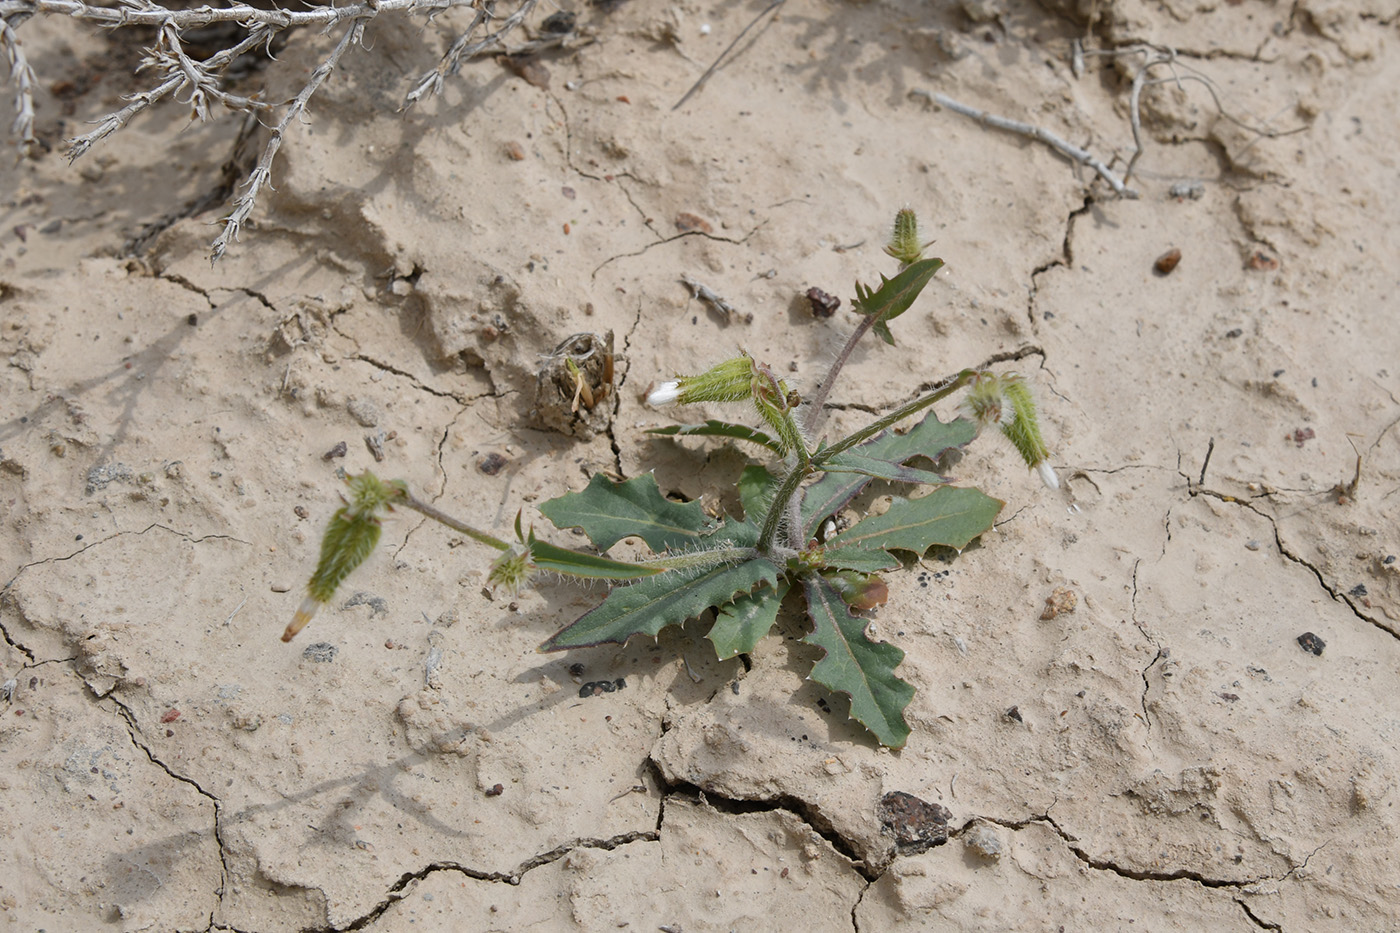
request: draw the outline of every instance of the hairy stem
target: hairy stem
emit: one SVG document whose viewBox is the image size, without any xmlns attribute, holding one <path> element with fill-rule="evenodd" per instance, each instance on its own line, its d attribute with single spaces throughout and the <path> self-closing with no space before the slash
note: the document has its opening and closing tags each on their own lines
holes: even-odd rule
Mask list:
<svg viewBox="0 0 1400 933">
<path fill-rule="evenodd" d="M 508 551 L 513 545 L 474 528 L 456 519 L 433 506 L 418 499 L 410 493 L 405 492 L 399 503 L 432 519 L 481 543 L 502 551 Z"/>
<path fill-rule="evenodd" d="M 759 554 L 766 554 L 771 548 L 789 504 L 795 497 L 808 471 L 802 464 L 795 464 L 784 477 L 775 494 L 765 518 L 757 548 Z"/>
<path fill-rule="evenodd" d="M 818 467 L 833 457 L 873 437 L 894 424 L 919 412 L 968 384 L 978 372 L 966 369 L 955 375 L 944 379 L 929 393 L 903 406 L 829 447 L 823 449 L 813 457 L 812 465 Z"/>
<path fill-rule="evenodd" d="M 806 433 L 810 436 L 814 434 L 820 423 L 825 402 L 835 381 L 857 344 L 874 325 L 877 319 L 873 316 L 867 315 L 861 321 L 849 338 L 846 344 L 815 391 L 804 417 Z"/>
<path fill-rule="evenodd" d="M 670 570 L 716 565 L 721 563 L 740 562 L 761 556 L 757 548 L 731 546 L 704 550 L 648 560 L 640 562 L 641 567 L 660 567 Z"/>
</svg>

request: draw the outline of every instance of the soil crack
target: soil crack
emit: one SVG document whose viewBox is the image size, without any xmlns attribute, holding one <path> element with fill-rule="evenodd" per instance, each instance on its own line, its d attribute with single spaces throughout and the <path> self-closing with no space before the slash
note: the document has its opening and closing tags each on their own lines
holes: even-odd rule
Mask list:
<svg viewBox="0 0 1400 933">
<path fill-rule="evenodd" d="M 146 742 L 132 709 L 111 693 L 107 693 L 101 700 L 110 700 L 117 708 L 133 745 L 143 753 L 149 761 L 167 774 L 170 778 L 190 786 L 200 795 L 211 802 L 213 809 L 213 822 L 212 831 L 218 850 L 220 862 L 220 877 L 216 897 L 221 904 L 225 893 L 230 872 L 227 860 L 227 852 L 222 830 L 222 803 L 218 797 L 204 789 L 196 780 L 175 771 L 155 754 Z"/>
<path fill-rule="evenodd" d="M 636 842 L 655 842 L 659 840 L 659 831 L 645 830 L 620 834 L 604 839 L 580 838 L 559 846 L 547 852 L 530 858 L 508 872 L 488 872 L 451 862 L 433 862 L 420 869 L 403 874 L 389 889 L 385 898 L 368 912 L 346 926 L 334 929 L 342 931 L 360 930 L 374 922 L 396 903 L 406 898 L 411 886 L 439 872 L 453 872 L 477 881 L 519 885 L 524 875 L 534 869 L 558 860 L 579 849 L 596 849 L 608 851 Z M 330 933 L 330 928 L 325 928 L 325 933 Z"/>
</svg>

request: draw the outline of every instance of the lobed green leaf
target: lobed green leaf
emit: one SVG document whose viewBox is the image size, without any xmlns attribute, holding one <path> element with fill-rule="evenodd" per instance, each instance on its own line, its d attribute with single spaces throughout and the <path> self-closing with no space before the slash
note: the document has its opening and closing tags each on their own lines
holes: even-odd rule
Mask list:
<svg viewBox="0 0 1400 933">
<path fill-rule="evenodd" d="M 888 511 L 881 515 L 868 517 L 826 542 L 828 561 L 831 566 L 847 566 L 840 558 L 842 550 L 853 549 L 859 556 L 874 550 L 902 550 L 921 555 L 932 545 L 941 545 L 961 550 L 973 539 L 990 528 L 1004 504 L 974 488 L 940 486 L 927 496 L 912 500 L 895 497 Z"/>
<path fill-rule="evenodd" d="M 780 582 L 776 588 L 763 587 L 751 593 L 737 597 L 731 604 L 719 608 L 716 619 L 707 636 L 714 644 L 719 660 L 726 660 L 741 654 L 751 653 L 776 622 L 777 614 L 790 585 Z"/>
<path fill-rule="evenodd" d="M 614 483 L 601 474 L 595 474 L 584 491 L 560 496 L 541 505 L 539 510 L 560 529 L 580 527 L 600 550 L 605 551 L 622 538 L 633 536 L 641 537 L 651 549 L 658 552 L 689 543 L 714 531 L 718 525 L 705 515 L 699 502 L 678 503 L 665 499 L 660 493 L 653 475 L 648 474 L 620 483 Z"/>
<path fill-rule="evenodd" d="M 613 590 L 603 602 L 549 639 L 540 648 L 541 652 L 590 646 L 607 642 L 624 643 L 635 634 L 657 635 L 665 626 L 682 623 L 712 607 L 722 607 L 762 585 L 774 587 L 781 572 L 767 559 L 756 558 L 737 564 L 724 564 L 672 570 Z"/>
<path fill-rule="evenodd" d="M 815 629 L 802 640 L 822 649 L 825 655 L 813 668 L 811 678 L 829 689 L 847 694 L 851 701 L 851 716 L 862 724 L 885 746 L 896 749 L 903 747 L 911 731 L 902 714 L 915 694 L 915 688 L 895 676 L 894 672 L 904 658 L 904 652 L 894 645 L 869 641 L 865 633 L 866 621 L 853 615 L 837 590 L 823 576 L 812 574 L 804 580 L 808 610 Z"/>
<path fill-rule="evenodd" d="M 905 464 L 918 456 L 933 462 L 947 449 L 963 446 L 976 437 L 977 429 L 973 423 L 960 417 L 944 424 L 932 412 L 903 434 L 886 431 L 842 454 L 835 455 L 834 460 L 853 454 L 894 464 Z M 802 507 L 804 538 L 811 539 L 820 523 L 850 502 L 870 480 L 869 476 L 834 472 L 825 475 L 806 489 Z"/>
</svg>

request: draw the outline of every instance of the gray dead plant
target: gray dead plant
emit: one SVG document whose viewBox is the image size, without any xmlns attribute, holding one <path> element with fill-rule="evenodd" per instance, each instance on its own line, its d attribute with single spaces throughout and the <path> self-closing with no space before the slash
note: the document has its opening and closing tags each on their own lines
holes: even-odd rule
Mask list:
<svg viewBox="0 0 1400 933">
<path fill-rule="evenodd" d="M 34 146 L 36 72 L 25 52 L 19 28 L 33 17 L 58 17 L 119 31 L 145 27 L 144 36 L 155 30 L 154 43 L 146 48 L 137 72 L 153 75 L 144 89 L 128 95 L 126 105 L 96 120 L 91 131 L 65 142 L 70 163 L 154 105 L 171 99 L 189 106 L 194 117 L 206 121 L 216 109 L 255 114 L 270 131 L 260 156 L 240 189 L 210 250 L 215 263 L 238 237 L 264 188 L 270 187 L 272 164 L 291 124 L 305 114 L 309 102 L 352 46 L 361 45 L 366 25 L 380 16 L 420 16 L 430 26 L 441 13 L 461 7 L 474 11 L 471 19 L 433 68 L 415 79 L 405 95 L 403 110 L 437 94 L 465 62 L 488 51 L 520 56 L 567 44 L 576 37 L 573 14 L 557 13 L 541 22 L 533 39 L 511 48 L 505 38 L 523 25 L 539 0 L 372 0 L 294 10 L 271 3 L 232 3 L 228 5 L 188 7 L 179 0 L 118 0 L 107 6 L 75 0 L 0 0 L 0 46 L 9 65 L 15 118 L 12 128 L 22 157 Z M 274 38 L 306 26 L 338 38 L 298 93 L 286 101 L 274 102 L 230 92 L 230 67 L 246 65 L 245 55 L 270 55 Z M 228 46 L 200 60 L 188 51 L 187 32 L 221 22 L 238 26 Z"/>
</svg>

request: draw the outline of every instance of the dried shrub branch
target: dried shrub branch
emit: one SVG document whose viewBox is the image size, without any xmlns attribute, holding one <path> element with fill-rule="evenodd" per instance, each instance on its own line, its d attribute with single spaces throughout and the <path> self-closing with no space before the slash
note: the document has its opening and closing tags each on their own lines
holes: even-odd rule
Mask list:
<svg viewBox="0 0 1400 933">
<path fill-rule="evenodd" d="M 505 38 L 526 22 L 539 0 L 516 0 L 504 16 L 498 15 L 499 0 L 374 0 L 299 10 L 237 3 L 222 7 L 178 8 L 179 0 L 120 0 L 117 6 L 94 5 L 80 0 L 0 0 L 0 46 L 9 64 L 16 116 L 12 128 L 22 157 L 36 143 L 34 92 L 38 79 L 20 41 L 19 27 L 34 16 L 63 17 L 116 30 L 134 27 L 155 28 L 156 40 L 146 51 L 137 72 L 153 72 L 156 77 L 147 87 L 128 96 L 126 105 L 97 119 L 90 131 L 67 141 L 66 153 L 71 163 L 153 105 L 172 97 L 188 105 L 199 120 L 209 120 L 215 107 L 237 112 L 277 114 L 262 152 L 223 221 L 223 230 L 211 247 L 211 260 L 218 262 L 253 212 L 259 194 L 270 185 L 272 164 L 291 124 L 305 114 L 310 101 L 352 45 L 361 44 L 366 24 L 385 15 L 425 15 L 430 24 L 439 13 L 464 6 L 476 11 L 469 25 L 455 40 L 434 69 L 419 77 L 405 94 L 403 110 L 442 91 L 446 78 L 456 74 L 465 62 L 493 47 L 503 47 Z M 270 56 L 272 43 L 281 34 L 302 27 L 316 27 L 328 34 L 339 32 L 339 39 L 294 97 L 278 104 L 228 91 L 230 66 L 260 49 Z M 201 60 L 187 52 L 187 32 L 219 23 L 235 24 L 247 32 L 237 42 Z M 572 22 L 566 32 L 556 31 L 525 45 L 524 52 L 561 44 L 572 35 Z"/>
</svg>

